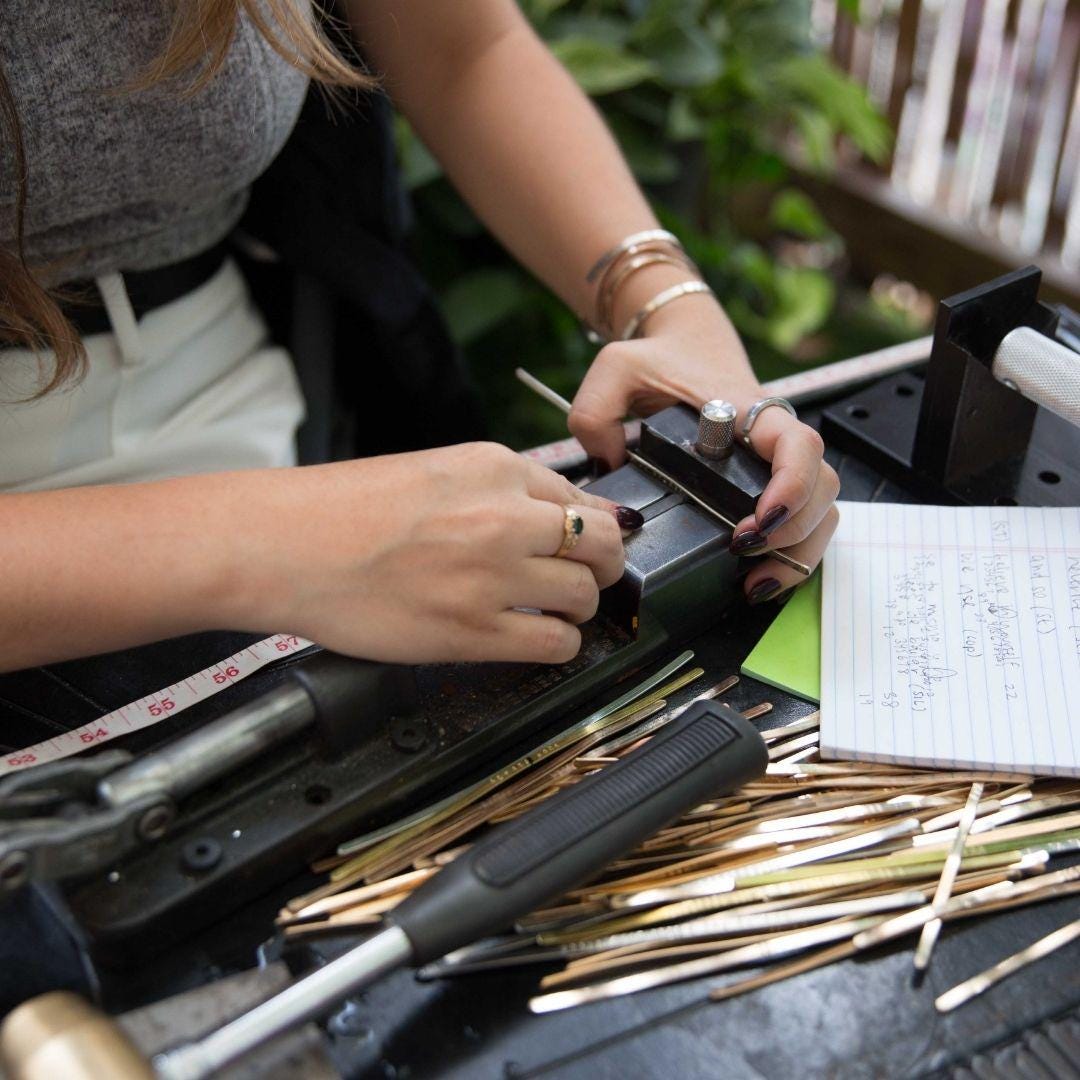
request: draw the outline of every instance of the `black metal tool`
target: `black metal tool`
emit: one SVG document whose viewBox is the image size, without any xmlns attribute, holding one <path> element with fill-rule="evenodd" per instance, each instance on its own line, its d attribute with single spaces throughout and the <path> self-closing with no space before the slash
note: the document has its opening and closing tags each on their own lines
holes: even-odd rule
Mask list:
<svg viewBox="0 0 1080 1080">
<path fill-rule="evenodd" d="M 705 700 L 693 703 L 683 716 L 624 760 L 558 794 L 534 810 L 498 828 L 415 891 L 392 912 L 385 929 L 218 1031 L 161 1055 L 153 1062 L 158 1075 L 172 1080 L 193 1080 L 209 1075 L 281 1031 L 319 1015 L 340 1000 L 400 966 L 424 964 L 499 929 L 600 871 L 605 865 L 690 808 L 763 773 L 769 758 L 763 738 L 751 724 L 725 705 Z"/>
<path fill-rule="evenodd" d="M 15 890 L 29 880 L 67 880 L 103 869 L 141 845 L 162 838 L 174 820 L 181 800 L 302 732 L 315 728 L 324 747 L 335 753 L 374 735 L 391 714 L 410 707 L 415 693 L 410 669 L 358 661 L 321 650 L 294 665 L 281 685 L 219 719 L 178 738 L 162 748 L 135 760 L 126 750 L 109 750 L 87 758 L 59 761 L 14 774 L 0 781 L 0 892 Z"/>
<path fill-rule="evenodd" d="M 1077 315 L 1064 307 L 1053 308 L 1038 300 L 1041 272 L 1031 265 L 940 302 L 929 364 L 923 372 L 898 374 L 867 387 L 825 409 L 821 430 L 828 444 L 854 454 L 897 483 L 928 501 L 980 505 L 1072 506 L 1080 497 L 1080 424 L 1080 359 Z"/>
</svg>

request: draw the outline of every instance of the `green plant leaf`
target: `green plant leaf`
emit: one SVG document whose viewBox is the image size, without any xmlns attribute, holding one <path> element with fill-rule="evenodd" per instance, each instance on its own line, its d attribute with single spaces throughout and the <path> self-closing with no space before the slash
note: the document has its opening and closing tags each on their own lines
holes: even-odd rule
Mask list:
<svg viewBox="0 0 1080 1080">
<path fill-rule="evenodd" d="M 656 75 L 656 67 L 652 62 L 613 45 L 578 37 L 569 37 L 551 43 L 551 49 L 585 91 L 592 95 L 602 95 L 634 86 Z"/>
<path fill-rule="evenodd" d="M 520 275 L 515 270 L 489 268 L 475 271 L 456 279 L 442 295 L 442 307 L 453 338 L 458 344 L 466 345 L 476 340 L 516 312 L 527 294 Z"/>
<path fill-rule="evenodd" d="M 643 184 L 662 184 L 675 180 L 679 174 L 679 161 L 675 155 L 665 144 L 628 118 L 620 115 L 612 115 L 609 120 L 614 135 L 636 178 Z"/>
<path fill-rule="evenodd" d="M 675 93 L 671 99 L 665 124 L 665 135 L 674 142 L 693 141 L 703 139 L 708 125 L 696 110 L 689 96 L 683 93 Z"/>
<path fill-rule="evenodd" d="M 830 315 L 835 299 L 835 287 L 831 278 L 819 270 L 778 266 L 775 274 L 776 306 L 768 316 L 767 340 L 777 349 L 788 352 L 806 336 L 820 329 Z"/>
<path fill-rule="evenodd" d="M 887 157 L 891 143 L 891 132 L 887 122 L 871 103 L 864 89 L 837 69 L 827 58 L 819 54 L 792 57 L 777 66 L 775 77 L 778 88 L 806 106 L 812 105 L 821 116 L 827 119 L 835 132 L 847 135 L 866 156 L 879 163 Z"/>
<path fill-rule="evenodd" d="M 630 27 L 626 20 L 609 15 L 581 12 L 566 12 L 555 15 L 544 28 L 544 37 L 554 40 L 576 38 L 586 38 L 590 40 L 617 47 L 625 46 L 630 36 Z"/>
<path fill-rule="evenodd" d="M 779 192 L 774 198 L 770 207 L 770 223 L 780 230 L 808 239 L 823 239 L 831 234 L 831 230 L 811 198 L 803 192 L 793 188 L 788 188 Z"/>
<path fill-rule="evenodd" d="M 660 81 L 673 88 L 691 88 L 710 84 L 718 78 L 722 69 L 721 57 L 716 44 L 705 30 L 690 21 L 680 20 L 659 26 L 650 34 L 635 37 L 642 52 L 656 63 Z"/>
<path fill-rule="evenodd" d="M 534 24 L 541 24 L 556 11 L 567 4 L 568 0 L 523 0 L 522 5 L 526 15 Z"/>
</svg>

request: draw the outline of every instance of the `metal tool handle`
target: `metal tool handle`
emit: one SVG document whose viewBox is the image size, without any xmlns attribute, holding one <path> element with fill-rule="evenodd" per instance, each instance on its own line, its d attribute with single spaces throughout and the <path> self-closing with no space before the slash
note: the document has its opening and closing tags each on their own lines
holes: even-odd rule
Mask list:
<svg viewBox="0 0 1080 1080">
<path fill-rule="evenodd" d="M 605 865 L 693 806 L 764 773 L 769 754 L 760 733 L 736 712 L 712 700 L 694 702 L 680 718 L 623 761 L 555 796 L 538 808 L 501 827 L 433 877 L 394 910 L 385 929 L 202 1040 L 183 1045 L 156 1057 L 154 1066 L 161 1080 L 200 1080 L 280 1032 L 325 1012 L 335 1003 L 400 966 L 427 963 L 500 928 L 601 870 Z"/>
<path fill-rule="evenodd" d="M 425 964 L 498 929 L 598 872 L 607 862 L 630 849 L 688 809 L 763 773 L 768 760 L 765 744 L 757 730 L 733 710 L 712 700 L 694 703 L 681 718 L 623 761 L 577 784 L 526 815 L 499 828 L 428 881 L 394 910 L 389 920 L 403 930 L 413 945 L 413 963 Z"/>
<path fill-rule="evenodd" d="M 1025 397 L 1075 425 L 1080 426 L 1080 354 L 1030 327 L 1019 327 L 1008 334 L 1002 341 L 994 357 L 992 372 L 996 379 L 1015 388 Z"/>
</svg>

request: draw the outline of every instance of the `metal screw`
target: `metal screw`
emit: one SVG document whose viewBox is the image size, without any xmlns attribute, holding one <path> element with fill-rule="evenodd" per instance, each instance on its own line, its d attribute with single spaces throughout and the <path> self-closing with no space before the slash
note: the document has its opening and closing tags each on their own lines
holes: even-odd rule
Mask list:
<svg viewBox="0 0 1080 1080">
<path fill-rule="evenodd" d="M 15 890 L 24 884 L 28 877 L 30 862 L 29 857 L 26 852 L 19 850 L 10 852 L 0 860 L 0 886 L 8 890 Z"/>
<path fill-rule="evenodd" d="M 732 403 L 717 399 L 706 402 L 700 410 L 696 450 L 702 456 L 711 460 L 723 459 L 731 453 L 734 441 L 734 432 L 737 410 Z"/>
<path fill-rule="evenodd" d="M 425 722 L 421 717 L 395 717 L 391 718 L 389 729 L 392 743 L 398 749 L 407 753 L 414 753 L 423 747 L 427 741 L 428 735 Z"/>
<path fill-rule="evenodd" d="M 140 817 L 136 826 L 136 833 L 144 840 L 157 840 L 165 834 L 174 817 L 174 809 L 167 804 L 158 804 L 145 811 Z"/>
<path fill-rule="evenodd" d="M 202 837 L 184 844 L 182 851 L 182 867 L 189 871 L 198 872 L 210 870 L 221 860 L 223 853 L 221 844 L 211 837 Z"/>
</svg>

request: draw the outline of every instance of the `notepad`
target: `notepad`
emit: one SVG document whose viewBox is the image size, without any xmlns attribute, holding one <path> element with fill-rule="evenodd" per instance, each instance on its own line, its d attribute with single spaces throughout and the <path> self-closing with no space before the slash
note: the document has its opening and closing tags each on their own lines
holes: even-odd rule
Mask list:
<svg viewBox="0 0 1080 1080">
<path fill-rule="evenodd" d="M 823 562 L 821 748 L 824 757 L 1080 777 L 1080 508 L 942 507 L 842 503 L 841 523 Z"/>
<path fill-rule="evenodd" d="M 821 578 L 819 570 L 791 596 L 742 665 L 740 671 L 765 683 L 816 703 L 820 698 Z"/>
</svg>

